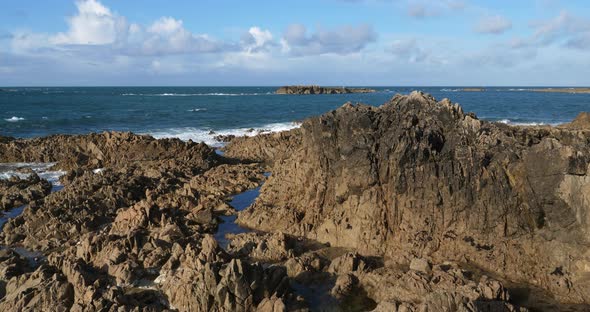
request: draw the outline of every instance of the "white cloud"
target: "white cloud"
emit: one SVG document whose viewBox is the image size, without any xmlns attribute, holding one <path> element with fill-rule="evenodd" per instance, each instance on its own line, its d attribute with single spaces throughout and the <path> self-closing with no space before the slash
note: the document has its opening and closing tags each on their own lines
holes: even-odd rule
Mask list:
<svg viewBox="0 0 590 312">
<path fill-rule="evenodd" d="M 97 45 L 110 44 L 115 42 L 120 34 L 126 33 L 126 23 L 125 19 L 114 14 L 106 7 L 96 0 L 78 0 L 76 4 L 78 11 L 76 15 L 68 19 L 69 28 L 66 33 L 59 33 L 50 40 L 56 44 L 80 44 Z"/>
<path fill-rule="evenodd" d="M 148 28 L 148 32 L 160 35 L 169 35 L 181 32 L 185 32 L 183 25 L 183 20 L 177 20 L 171 17 L 162 17 L 156 21 Z"/>
<path fill-rule="evenodd" d="M 484 17 L 480 20 L 476 26 L 475 30 L 479 33 L 492 34 L 501 34 L 512 28 L 512 22 L 506 18 L 502 16 L 498 15 L 488 16 Z"/>
<path fill-rule="evenodd" d="M 374 31 L 371 26 L 367 25 L 352 26 L 348 25 L 331 30 L 319 29 L 314 33 L 307 35 L 307 29 L 302 24 L 293 24 L 288 27 L 284 33 L 282 42 L 283 50 L 288 51 L 293 55 L 297 56 L 329 54 L 337 54 L 344 55 L 359 52 L 372 42 L 376 41 L 377 35 Z"/>
<path fill-rule="evenodd" d="M 272 33 L 268 30 L 264 30 L 256 26 L 252 26 L 242 37 L 242 41 L 243 49 L 250 53 L 254 53 L 267 51 L 271 47 L 275 45 Z"/>
<path fill-rule="evenodd" d="M 231 46 L 220 41 L 215 40 L 204 34 L 194 34 L 184 28 L 182 20 L 178 20 L 171 17 L 161 17 L 149 26 L 141 38 L 139 47 L 132 45 L 127 49 L 127 53 L 131 54 L 150 55 L 180 54 L 197 53 L 211 53 L 220 51 L 231 48 Z"/>
</svg>

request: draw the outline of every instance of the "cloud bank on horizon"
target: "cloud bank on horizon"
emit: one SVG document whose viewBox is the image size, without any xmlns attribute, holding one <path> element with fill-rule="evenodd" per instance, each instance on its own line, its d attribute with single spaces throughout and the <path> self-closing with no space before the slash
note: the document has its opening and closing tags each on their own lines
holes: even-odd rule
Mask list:
<svg viewBox="0 0 590 312">
<path fill-rule="evenodd" d="M 245 8 L 227 1 L 196 5 L 194 10 L 167 10 L 165 3 L 153 0 L 139 7 L 116 7 L 121 2 L 92 0 L 57 1 L 70 14 L 55 16 L 32 4 L 23 9 L 16 6 L 5 10 L 10 17 L 0 23 L 0 85 L 272 85 L 302 83 L 342 85 L 590 85 L 590 79 L 586 73 L 590 70 L 590 17 L 583 1 L 563 3 L 551 0 L 514 2 L 499 1 L 488 7 L 484 1 L 439 0 L 327 0 L 291 5 L 265 2 Z M 44 28 L 48 23 L 57 27 Z"/>
</svg>

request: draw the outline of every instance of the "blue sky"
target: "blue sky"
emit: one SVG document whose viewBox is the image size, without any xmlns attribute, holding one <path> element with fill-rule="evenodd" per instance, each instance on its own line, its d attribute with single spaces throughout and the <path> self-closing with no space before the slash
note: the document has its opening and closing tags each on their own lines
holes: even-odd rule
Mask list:
<svg viewBox="0 0 590 312">
<path fill-rule="evenodd" d="M 271 85 L 294 84 L 365 85 L 558 85 L 590 86 L 590 9 L 586 1 L 534 0 L 511 1 L 440 0 L 327 0 L 305 1 L 232 1 L 96 0 L 12 1 L 3 1 L 0 16 L 0 85 L 127 85 Z"/>
</svg>

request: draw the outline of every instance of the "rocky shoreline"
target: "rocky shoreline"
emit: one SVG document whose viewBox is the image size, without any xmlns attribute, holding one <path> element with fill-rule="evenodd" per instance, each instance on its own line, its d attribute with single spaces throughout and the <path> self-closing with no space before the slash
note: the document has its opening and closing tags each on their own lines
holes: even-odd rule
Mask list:
<svg viewBox="0 0 590 312">
<path fill-rule="evenodd" d="M 308 85 L 306 86 L 300 85 L 296 86 L 285 86 L 281 87 L 274 92 L 277 94 L 297 94 L 301 95 L 306 94 L 338 94 L 361 93 L 372 93 L 376 91 L 374 89 L 364 88 L 333 87 L 323 87 L 315 85 Z"/>
<path fill-rule="evenodd" d="M 64 189 L 49 194 L 47 181 L 34 176 L 26 180 L 1 181 L 0 192 L 5 210 L 26 203 L 23 213 L 7 221 L 0 233 L 0 286 L 0 310 L 105 311 L 553 311 L 588 311 L 590 299 L 588 237 L 590 230 L 590 130 L 587 114 L 562 127 L 520 127 L 482 121 L 448 100 L 437 101 L 427 94 L 417 92 L 396 96 L 380 107 L 347 103 L 336 110 L 304 121 L 300 128 L 285 132 L 231 138 L 221 154 L 205 144 L 115 132 L 73 136 L 59 135 L 27 140 L 0 137 L 0 162 L 56 162 L 55 169 L 68 171 L 61 179 Z M 235 215 L 244 231 L 226 236 L 228 246 L 219 246 L 220 223 Z M 244 211 L 231 205 L 235 195 L 261 186 L 258 197 Z M 35 264 L 13 250 L 18 247 L 42 254 L 45 260 Z"/>
</svg>

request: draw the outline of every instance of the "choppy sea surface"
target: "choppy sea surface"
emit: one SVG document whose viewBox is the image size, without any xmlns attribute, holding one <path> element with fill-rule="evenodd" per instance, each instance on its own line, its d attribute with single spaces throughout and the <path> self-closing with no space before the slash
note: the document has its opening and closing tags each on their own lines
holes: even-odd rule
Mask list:
<svg viewBox="0 0 590 312">
<path fill-rule="evenodd" d="M 515 124 L 557 124 L 571 121 L 580 111 L 590 111 L 590 94 L 552 93 L 538 92 L 526 87 L 489 87 L 480 92 L 466 91 L 459 87 L 373 87 L 378 92 L 365 94 L 319 95 L 274 95 L 275 87 L 87 87 L 19 88 L 0 88 L 0 135 L 26 138 L 44 136 L 52 134 L 80 134 L 110 130 L 129 131 L 161 137 L 172 137 L 215 144 L 213 137 L 218 134 L 256 134 L 258 130 L 273 131 L 287 130 L 297 126 L 297 122 L 308 117 L 318 115 L 336 108 L 348 101 L 377 105 L 383 104 L 397 93 L 407 94 L 413 90 L 421 90 L 431 94 L 438 99 L 447 98 L 462 105 L 465 111 L 476 113 L 480 119 Z M 252 127 L 257 131 L 249 132 Z"/>
</svg>

